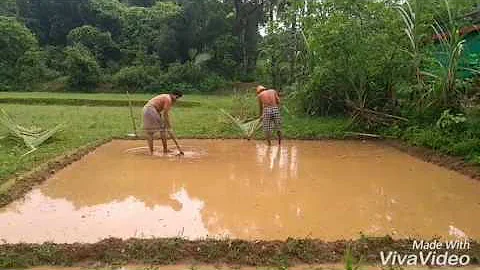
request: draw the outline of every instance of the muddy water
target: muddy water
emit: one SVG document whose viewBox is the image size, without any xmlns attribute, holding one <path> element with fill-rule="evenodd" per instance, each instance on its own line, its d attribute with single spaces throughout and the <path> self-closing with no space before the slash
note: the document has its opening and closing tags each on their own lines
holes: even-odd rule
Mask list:
<svg viewBox="0 0 480 270">
<path fill-rule="evenodd" d="M 185 157 L 155 153 L 154 157 L 146 155 L 143 141 L 114 141 L 101 147 L 78 162 L 64 169 L 28 194 L 25 199 L 0 210 L 0 238 L 8 242 L 93 242 L 106 237 L 164 237 L 181 236 L 193 239 L 207 237 L 226 237 L 246 239 L 284 239 L 288 237 L 310 237 L 331 240 L 359 237 L 360 233 L 381 236 L 430 238 L 437 236 L 447 238 L 468 236 L 480 240 L 480 183 L 457 173 L 419 160 L 394 149 L 371 142 L 343 141 L 288 141 L 281 147 L 268 147 L 260 142 L 232 140 L 182 140 Z"/>
</svg>

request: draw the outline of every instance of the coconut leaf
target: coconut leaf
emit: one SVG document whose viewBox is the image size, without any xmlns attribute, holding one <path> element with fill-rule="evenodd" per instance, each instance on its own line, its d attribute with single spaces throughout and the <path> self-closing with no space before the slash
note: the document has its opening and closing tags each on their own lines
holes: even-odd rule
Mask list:
<svg viewBox="0 0 480 270">
<path fill-rule="evenodd" d="M 22 140 L 24 144 L 30 148 L 30 150 L 22 156 L 27 155 L 37 150 L 40 145 L 50 138 L 61 129 L 65 125 L 60 124 L 52 129 L 48 130 L 43 130 L 37 127 L 29 128 L 24 127 L 17 124 L 14 121 L 2 108 L 0 111 L 0 123 L 8 129 L 9 133 L 13 135 L 14 137 Z"/>
<path fill-rule="evenodd" d="M 201 53 L 197 55 L 196 55 L 194 59 L 194 64 L 198 66 L 211 59 L 212 57 L 212 55 L 208 53 Z"/>
<path fill-rule="evenodd" d="M 226 116 L 226 117 L 232 121 L 235 125 L 243 134 L 246 138 L 250 139 L 260 127 L 261 125 L 261 121 L 260 119 L 256 119 L 249 121 L 245 122 L 235 117 L 229 113 L 222 109 L 219 110 Z"/>
</svg>

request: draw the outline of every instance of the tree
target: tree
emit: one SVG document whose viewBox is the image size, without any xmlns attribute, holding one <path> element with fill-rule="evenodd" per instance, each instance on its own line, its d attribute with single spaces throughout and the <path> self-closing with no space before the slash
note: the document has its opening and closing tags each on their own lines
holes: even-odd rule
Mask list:
<svg viewBox="0 0 480 270">
<path fill-rule="evenodd" d="M 118 60 L 120 53 L 109 32 L 102 32 L 98 29 L 89 25 L 85 25 L 74 29 L 68 34 L 67 39 L 69 45 L 74 45 L 78 44 L 83 46 L 89 49 L 89 51 L 93 53 L 98 61 L 104 66 L 107 60 Z"/>
<path fill-rule="evenodd" d="M 68 85 L 70 89 L 75 91 L 82 90 L 91 90 L 96 86 L 100 79 L 100 68 L 94 56 L 86 47 L 76 44 L 78 45 L 70 46 L 65 48 L 65 60 L 66 72 L 69 77 L 68 81 Z"/>
<path fill-rule="evenodd" d="M 15 0 L 4 0 L 0 1 L 0 16 L 5 16 L 14 17 L 16 14 L 16 4 Z"/>
<path fill-rule="evenodd" d="M 28 27 L 39 37 L 40 44 L 59 45 L 65 45 L 67 35 L 72 29 L 89 23 L 91 16 L 89 9 L 89 0 L 78 0 L 74 1 L 56 0 L 37 0 L 33 1 L 27 0 L 17 0 L 18 16 L 23 19 Z"/>
<path fill-rule="evenodd" d="M 27 51 L 33 51 L 38 49 L 38 43 L 33 34 L 23 25 L 12 18 L 2 17 L 0 15 L 0 47 L 2 52 L 0 55 L 0 85 L 7 86 L 13 86 L 13 84 L 16 80 L 15 70 L 17 69 L 17 61 L 23 57 Z"/>
<path fill-rule="evenodd" d="M 259 31 L 259 27 L 264 21 L 264 9 L 265 1 L 261 0 L 233 0 L 235 13 L 235 18 L 234 33 L 238 37 L 241 47 L 241 54 L 243 73 L 246 78 L 252 77 L 255 70 L 258 53 L 258 43 L 260 38 Z"/>
</svg>

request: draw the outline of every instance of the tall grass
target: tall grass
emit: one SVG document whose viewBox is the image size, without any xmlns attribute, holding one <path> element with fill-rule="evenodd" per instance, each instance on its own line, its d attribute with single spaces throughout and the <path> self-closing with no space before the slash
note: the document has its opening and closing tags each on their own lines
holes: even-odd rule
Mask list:
<svg viewBox="0 0 480 270">
<path fill-rule="evenodd" d="M 424 54 L 419 46 L 419 41 L 422 37 L 417 34 L 417 16 L 416 9 L 412 9 L 412 2 L 416 7 L 416 1 L 406 1 L 404 6 L 398 6 L 397 8 L 404 22 L 405 28 L 404 30 L 408 38 L 410 44 L 410 48 L 407 52 L 412 58 L 416 76 L 418 93 L 413 100 L 421 111 L 432 108 L 437 108 L 441 110 L 452 108 L 458 108 L 463 94 L 458 86 L 459 78 L 458 74 L 461 69 L 466 69 L 471 72 L 480 74 L 479 71 L 462 67 L 460 61 L 464 51 L 465 39 L 461 36 L 460 31 L 452 15 L 451 9 L 447 0 L 444 0 L 448 16 L 447 21 L 443 24 L 436 20 L 431 26 L 439 42 L 440 51 L 433 56 Z M 427 68 L 422 69 L 421 65 L 425 62 L 430 64 Z M 442 59 L 435 58 L 440 56 Z"/>
<path fill-rule="evenodd" d="M 354 256 L 351 247 L 347 246 L 344 256 L 344 262 L 345 270 L 360 270 L 360 269 L 362 262 L 362 258 L 361 258 L 357 260 Z"/>
</svg>

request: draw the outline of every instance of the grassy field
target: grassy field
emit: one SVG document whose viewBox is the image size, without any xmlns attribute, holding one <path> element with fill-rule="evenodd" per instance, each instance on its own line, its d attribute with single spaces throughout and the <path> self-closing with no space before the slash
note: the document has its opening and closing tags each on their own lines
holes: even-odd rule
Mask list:
<svg viewBox="0 0 480 270">
<path fill-rule="evenodd" d="M 129 106 L 129 101 L 135 106 L 142 106 L 156 94 L 132 94 L 128 97 L 126 94 L 114 93 L 60 93 L 38 92 L 0 92 L 0 103 L 7 104 L 40 105 L 47 105 L 94 106 L 108 106 L 112 107 Z M 223 106 L 231 103 L 231 96 L 225 95 L 214 95 L 186 94 L 188 95 L 177 103 L 178 107 L 189 107 L 198 106 L 200 102 L 202 106 Z"/>
<path fill-rule="evenodd" d="M 4 104 L 0 106 L 20 124 L 26 126 L 36 126 L 44 128 L 50 128 L 60 123 L 67 123 L 66 127 L 43 145 L 34 153 L 22 158 L 21 157 L 28 149 L 19 142 L 7 138 L 0 140 L 0 184 L 15 174 L 30 170 L 54 157 L 73 150 L 84 145 L 103 139 L 115 137 L 121 137 L 133 132 L 132 124 L 128 107 L 76 106 L 51 105 L 47 106 Z M 240 100 L 226 96 L 215 96 L 187 95 L 183 100 L 200 102 L 200 106 L 174 108 L 172 115 L 172 121 L 177 135 L 181 138 L 230 138 L 241 137 L 238 131 L 219 111 L 220 107 L 232 113 L 242 110 L 247 110 L 253 115 L 257 109 L 254 98 Z M 284 113 L 284 130 L 287 138 L 307 138 L 342 137 L 349 123 L 346 119 L 314 118 L 299 118 Z M 110 94 L 56 94 L 42 93 L 41 95 L 57 98 L 124 98 L 124 95 Z M 138 130 L 141 126 L 141 107 L 134 107 L 134 114 Z M 33 98 L 37 94 L 27 93 L 8 93 L 9 96 L 19 96 Z M 141 99 L 151 97 L 148 95 L 132 95 L 132 99 Z M 0 138 L 8 131 L 0 126 Z M 260 131 L 256 138 L 263 138 Z"/>
</svg>

